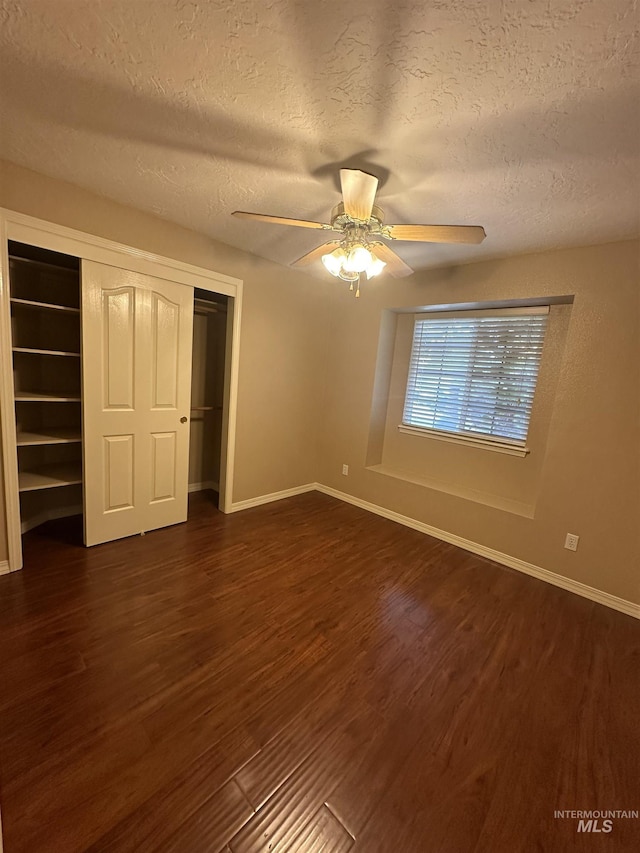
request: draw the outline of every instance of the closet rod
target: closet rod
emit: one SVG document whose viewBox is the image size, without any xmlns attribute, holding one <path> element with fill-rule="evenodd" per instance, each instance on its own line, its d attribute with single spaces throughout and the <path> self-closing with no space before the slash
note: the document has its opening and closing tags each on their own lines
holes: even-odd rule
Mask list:
<svg viewBox="0 0 640 853">
<path fill-rule="evenodd" d="M 194 312 L 203 314 L 208 313 L 214 314 L 222 311 L 226 311 L 226 307 L 220 305 L 196 298 L 194 300 Z"/>
</svg>

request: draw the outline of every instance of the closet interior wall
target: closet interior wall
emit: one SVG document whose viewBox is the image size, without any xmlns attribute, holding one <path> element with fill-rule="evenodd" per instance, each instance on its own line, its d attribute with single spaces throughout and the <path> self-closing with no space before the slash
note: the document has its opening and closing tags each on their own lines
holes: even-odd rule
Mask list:
<svg viewBox="0 0 640 853">
<path fill-rule="evenodd" d="M 223 412 L 227 316 L 227 298 L 210 292 L 196 289 L 194 302 L 192 384 L 190 425 L 189 492 L 212 490 L 219 493 Z"/>
</svg>

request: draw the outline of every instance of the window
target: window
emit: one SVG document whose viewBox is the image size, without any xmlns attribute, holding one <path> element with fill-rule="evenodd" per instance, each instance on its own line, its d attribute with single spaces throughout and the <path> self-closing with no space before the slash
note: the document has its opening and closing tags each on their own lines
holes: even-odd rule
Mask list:
<svg viewBox="0 0 640 853">
<path fill-rule="evenodd" d="M 422 315 L 416 316 L 403 417 L 403 426 L 470 437 L 481 441 L 524 448 L 527 435 L 546 327 L 548 307 Z"/>
</svg>

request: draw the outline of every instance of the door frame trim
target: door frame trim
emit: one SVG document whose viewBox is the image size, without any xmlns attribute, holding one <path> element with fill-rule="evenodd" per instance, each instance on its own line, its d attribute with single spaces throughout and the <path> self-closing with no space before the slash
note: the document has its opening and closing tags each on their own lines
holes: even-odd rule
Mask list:
<svg viewBox="0 0 640 853">
<path fill-rule="evenodd" d="M 11 342 L 8 241 L 12 240 L 149 275 L 216 293 L 229 297 L 225 391 L 223 407 L 223 458 L 221 462 L 221 486 L 219 508 L 224 513 L 232 512 L 240 345 L 243 280 L 96 236 L 4 208 L 0 208 L 0 411 L 0 429 L 2 444 L 3 485 L 9 570 L 16 571 L 22 567 L 22 554 L 18 484 L 18 477 Z"/>
</svg>

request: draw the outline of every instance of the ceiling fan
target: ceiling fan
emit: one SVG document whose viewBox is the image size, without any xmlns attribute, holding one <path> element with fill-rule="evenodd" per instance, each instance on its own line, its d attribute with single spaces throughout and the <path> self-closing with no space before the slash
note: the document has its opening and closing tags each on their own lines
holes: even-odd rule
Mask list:
<svg viewBox="0 0 640 853">
<path fill-rule="evenodd" d="M 299 227 L 337 232 L 341 236 L 310 251 L 294 262 L 292 266 L 305 266 L 320 258 L 330 274 L 352 283 L 359 282 L 361 272 L 370 278 L 380 273 L 386 266 L 393 277 L 409 276 L 413 271 L 388 245 L 389 241 L 411 241 L 435 243 L 459 243 L 478 244 L 486 237 L 482 226 L 422 225 L 384 225 L 384 211 L 374 203 L 379 180 L 374 176 L 356 169 L 340 169 L 340 175 L 343 201 L 333 208 L 330 224 L 234 210 L 233 215 L 237 217 Z"/>
</svg>

